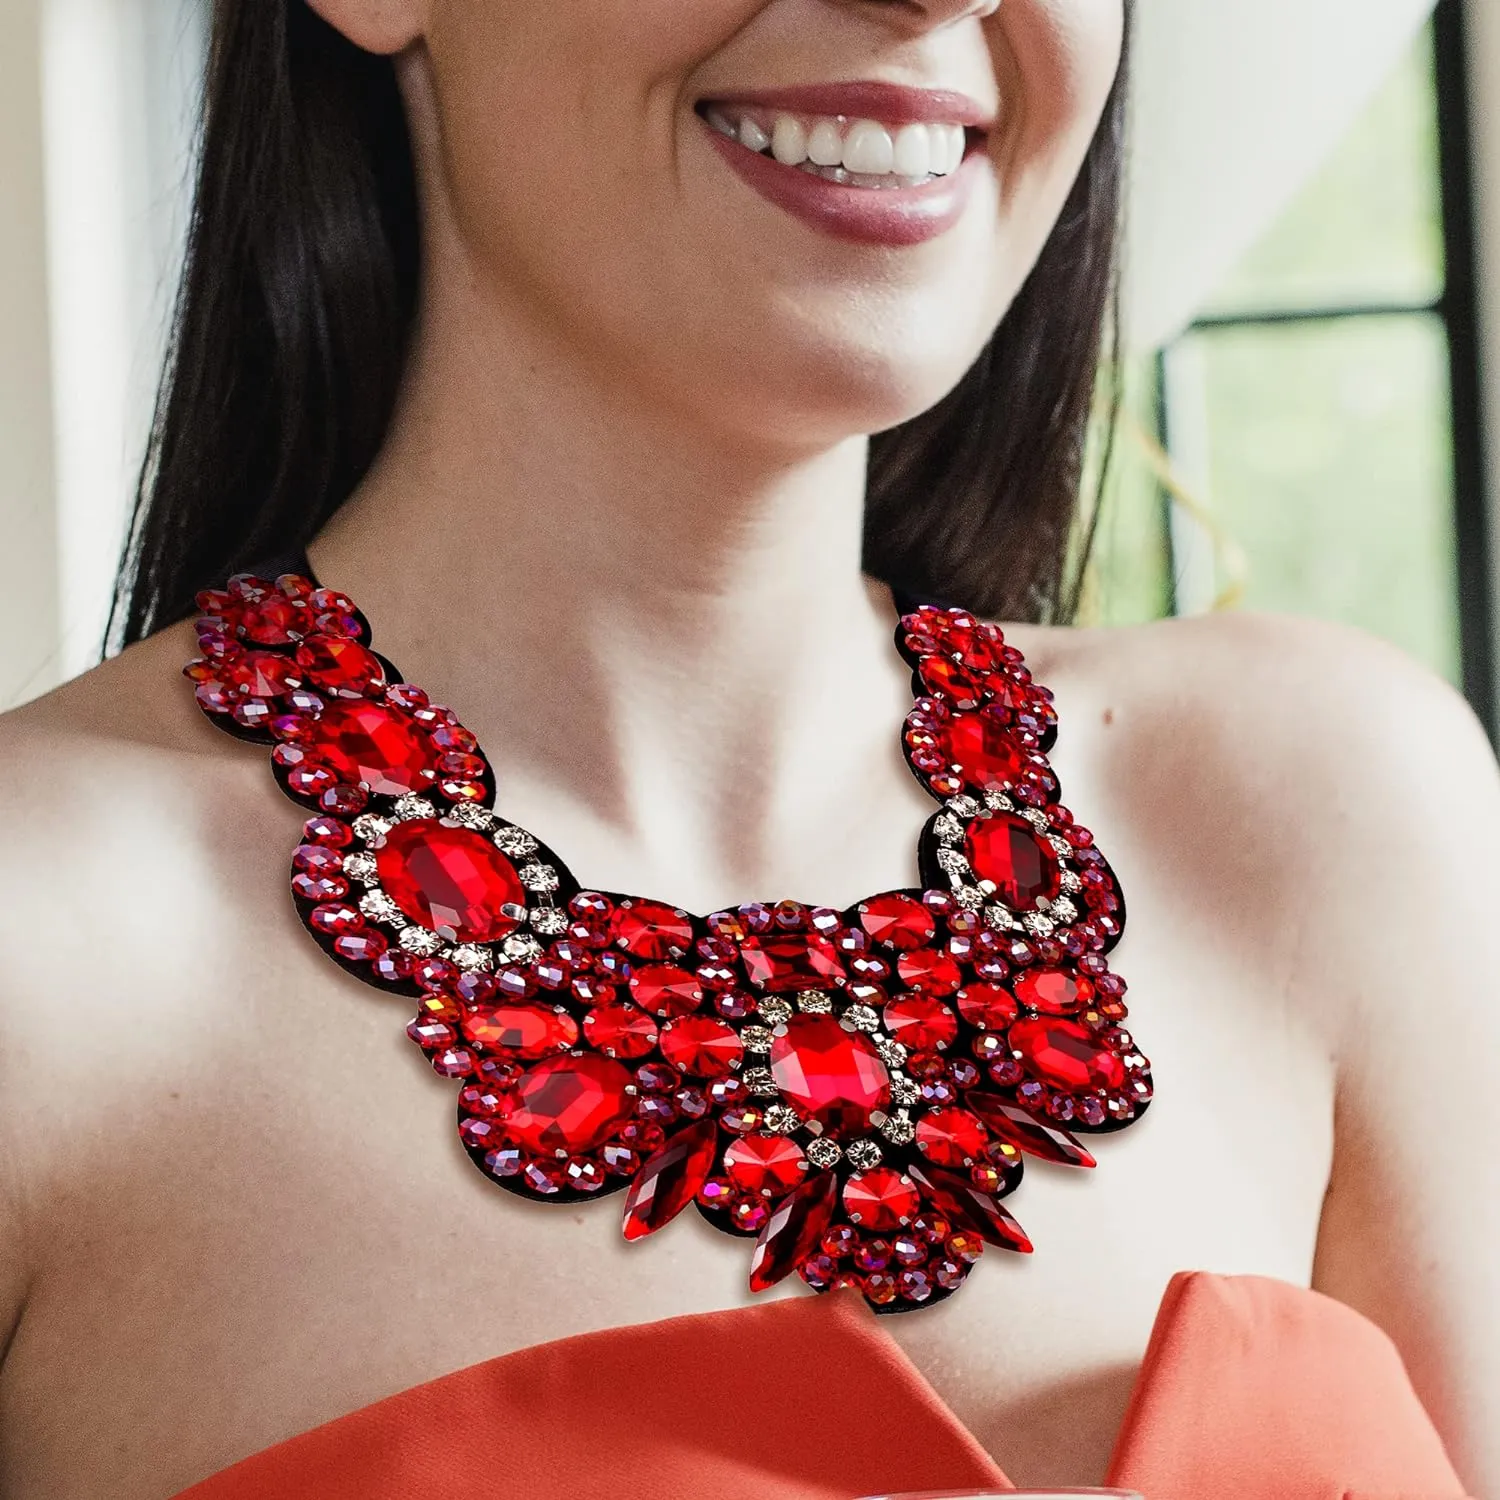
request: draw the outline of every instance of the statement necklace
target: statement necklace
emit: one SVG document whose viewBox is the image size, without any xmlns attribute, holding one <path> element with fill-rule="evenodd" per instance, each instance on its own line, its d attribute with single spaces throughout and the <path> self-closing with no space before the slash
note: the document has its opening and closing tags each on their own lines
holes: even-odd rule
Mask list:
<svg viewBox="0 0 1500 1500">
<path fill-rule="evenodd" d="M 200 655 L 185 670 L 210 721 L 238 738 L 270 746 L 276 782 L 312 814 L 290 862 L 295 910 L 324 953 L 366 983 L 418 1002 L 407 1032 L 441 1076 L 459 1081 L 458 1136 L 477 1168 L 506 1190 L 543 1203 L 573 1203 L 623 1190 L 625 1239 L 647 1237 L 692 1205 L 717 1229 L 753 1240 L 749 1285 L 760 1292 L 795 1272 L 814 1291 L 855 1285 L 878 1312 L 909 1311 L 952 1295 L 988 1246 L 1029 1253 L 1033 1244 L 1001 1202 L 1021 1184 L 1024 1156 L 1090 1169 L 1096 1162 L 1073 1132 L 1108 1133 L 1138 1120 L 1152 1099 L 1151 1067 L 1123 1026 L 1125 985 L 1106 960 L 1122 933 L 1125 911 L 1113 870 L 1066 806 L 1047 757 L 1057 730 L 1052 698 L 997 629 L 960 610 L 921 605 L 900 617 L 896 644 L 913 669 L 917 697 L 902 734 L 910 769 L 941 805 L 917 839 L 918 887 L 875 894 L 842 912 L 784 900 L 696 916 L 661 901 L 583 888 L 552 849 L 496 811 L 493 772 L 474 735 L 371 649 L 370 625 L 348 597 L 295 572 L 268 580 L 244 574 L 198 597 Z"/>
</svg>

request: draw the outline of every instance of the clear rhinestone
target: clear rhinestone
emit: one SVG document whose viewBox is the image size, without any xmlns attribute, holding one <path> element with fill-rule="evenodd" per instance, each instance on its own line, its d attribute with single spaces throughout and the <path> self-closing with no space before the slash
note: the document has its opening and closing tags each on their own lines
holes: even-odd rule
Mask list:
<svg viewBox="0 0 1500 1500">
<path fill-rule="evenodd" d="M 383 837 L 390 829 L 392 825 L 391 820 L 372 814 L 367 813 L 357 817 L 352 826 L 355 836 L 367 844 L 372 843 Z"/>
<path fill-rule="evenodd" d="M 856 1030 L 868 1033 L 877 1032 L 880 1028 L 880 1015 L 872 1008 L 862 1004 L 856 1004 L 848 1007 L 841 1018 L 844 1023 Z"/>
<path fill-rule="evenodd" d="M 916 1104 L 920 1098 L 920 1090 L 915 1081 L 902 1073 L 892 1071 L 890 1085 L 891 1101 L 898 1106 L 908 1106 Z"/>
<path fill-rule="evenodd" d="M 755 1097 L 778 1097 L 780 1091 L 769 1068 L 763 1067 L 754 1067 L 745 1070 L 743 1077 L 745 1085 Z"/>
<path fill-rule="evenodd" d="M 985 807 L 993 811 L 1014 811 L 1014 803 L 1008 795 L 997 789 L 991 789 L 984 794 Z"/>
<path fill-rule="evenodd" d="M 375 879 L 377 870 L 376 861 L 372 855 L 362 852 L 355 852 L 345 856 L 342 862 L 342 868 L 345 875 L 354 880 L 367 883 Z"/>
<path fill-rule="evenodd" d="M 1069 857 L 1072 852 L 1072 847 L 1064 838 L 1056 834 L 1050 834 L 1048 838 L 1048 842 L 1056 854 L 1063 858 Z"/>
<path fill-rule="evenodd" d="M 798 1009 L 807 1014 L 827 1014 L 832 1012 L 833 1004 L 831 996 L 825 992 L 813 990 L 800 992 L 797 996 Z"/>
<path fill-rule="evenodd" d="M 964 824 L 950 813 L 940 814 L 934 821 L 933 828 L 934 833 L 939 839 L 948 840 L 954 840 L 962 838 L 964 830 Z"/>
<path fill-rule="evenodd" d="M 979 802 L 967 795 L 961 795 L 949 799 L 947 806 L 954 814 L 965 819 L 972 818 L 980 812 L 981 806 Z"/>
<path fill-rule="evenodd" d="M 560 882 L 557 870 L 549 865 L 537 863 L 523 865 L 517 873 L 523 885 L 529 890 L 541 893 L 548 893 L 556 891 Z"/>
<path fill-rule="evenodd" d="M 1076 921 L 1078 916 L 1078 909 L 1075 903 L 1066 897 L 1059 897 L 1052 903 L 1051 914 L 1058 922 L 1066 924 Z"/>
<path fill-rule="evenodd" d="M 492 968 L 492 956 L 489 950 L 477 944 L 462 944 L 449 949 L 445 956 L 459 968 L 468 972 L 484 972 Z"/>
<path fill-rule="evenodd" d="M 452 821 L 462 826 L 488 833 L 493 829 L 497 821 L 494 813 L 489 809 L 478 804 L 461 802 L 454 805 L 449 811 L 447 815 Z"/>
<path fill-rule="evenodd" d="M 502 946 L 502 951 L 506 959 L 516 963 L 530 963 L 541 957 L 543 952 L 541 944 L 529 933 L 517 932 L 507 937 Z"/>
<path fill-rule="evenodd" d="M 851 1143 L 845 1151 L 845 1155 L 851 1166 L 860 1171 L 867 1171 L 881 1164 L 882 1153 L 878 1144 L 873 1139 L 865 1138 Z"/>
<path fill-rule="evenodd" d="M 362 896 L 359 903 L 360 910 L 367 918 L 397 928 L 401 928 L 407 926 L 407 920 L 394 901 L 381 890 L 371 890 Z"/>
<path fill-rule="evenodd" d="M 493 841 L 500 850 L 509 856 L 519 858 L 528 856 L 536 852 L 539 846 L 537 840 L 523 829 L 510 825 L 505 825 L 498 828 L 493 835 Z"/>
<path fill-rule="evenodd" d="M 1022 815 L 1038 832 L 1045 832 L 1051 822 L 1045 811 L 1035 808 L 1026 808 Z"/>
<path fill-rule="evenodd" d="M 768 1053 L 771 1047 L 773 1038 L 772 1031 L 767 1027 L 755 1025 L 747 1025 L 740 1030 L 740 1039 L 747 1051 L 758 1053 Z"/>
<path fill-rule="evenodd" d="M 1003 932 L 1015 929 L 1018 925 L 1012 912 L 1004 904 L 993 903 L 985 908 L 985 916 L 988 923 L 997 930 Z"/>
<path fill-rule="evenodd" d="M 885 1119 L 879 1126 L 880 1133 L 894 1145 L 908 1145 L 915 1139 L 915 1128 L 913 1122 L 902 1112 Z"/>
<path fill-rule="evenodd" d="M 971 871 L 967 858 L 958 850 L 944 846 L 938 849 L 936 859 L 939 867 L 952 877 L 963 877 Z"/>
<path fill-rule="evenodd" d="M 418 957 L 428 957 L 437 954 L 444 946 L 442 940 L 436 933 L 421 927 L 408 926 L 401 931 L 398 941 L 402 949 Z"/>
<path fill-rule="evenodd" d="M 768 1025 L 772 1027 L 784 1024 L 793 1015 L 793 1008 L 787 1001 L 778 996 L 769 996 L 760 1000 L 757 1007 L 759 1013 Z"/>
<path fill-rule="evenodd" d="M 530 914 L 530 924 L 535 931 L 545 936 L 559 936 L 567 931 L 569 924 L 567 914 L 556 907 L 541 907 Z"/>
<path fill-rule="evenodd" d="M 886 1036 L 877 1036 L 874 1043 L 877 1053 L 888 1068 L 899 1068 L 904 1065 L 907 1059 L 907 1049 L 901 1044 Z"/>
<path fill-rule="evenodd" d="M 1082 879 L 1074 870 L 1066 869 L 1061 872 L 1060 883 L 1063 892 L 1069 894 L 1078 894 L 1082 889 Z"/>
<path fill-rule="evenodd" d="M 838 1164 L 843 1154 L 837 1142 L 827 1137 L 817 1137 L 808 1143 L 805 1152 L 808 1160 L 819 1169 L 830 1169 Z"/>
<path fill-rule="evenodd" d="M 1038 912 L 1029 912 L 1023 916 L 1022 921 L 1026 931 L 1036 937 L 1049 937 L 1056 929 L 1056 925 L 1051 918 Z"/>
<path fill-rule="evenodd" d="M 976 888 L 964 886 L 959 886 L 954 888 L 954 898 L 959 905 L 968 911 L 977 911 L 984 906 L 983 893 Z"/>
<path fill-rule="evenodd" d="M 799 1128 L 803 1122 L 795 1110 L 785 1104 L 778 1104 L 769 1107 L 765 1112 L 764 1123 L 766 1129 L 775 1134 L 790 1134 Z"/>
<path fill-rule="evenodd" d="M 394 809 L 395 818 L 400 821 L 409 821 L 434 818 L 438 814 L 434 804 L 426 798 L 414 795 L 405 795 L 396 802 Z"/>
</svg>

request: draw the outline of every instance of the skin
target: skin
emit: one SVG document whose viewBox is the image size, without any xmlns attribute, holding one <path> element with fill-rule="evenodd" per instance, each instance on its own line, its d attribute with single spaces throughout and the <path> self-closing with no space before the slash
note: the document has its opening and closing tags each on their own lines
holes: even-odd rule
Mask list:
<svg viewBox="0 0 1500 1500">
<path fill-rule="evenodd" d="M 589 881 L 706 911 L 766 893 L 841 905 L 912 879 L 913 837 L 931 808 L 896 752 L 910 684 L 889 646 L 890 600 L 857 566 L 867 435 L 929 407 L 957 382 L 1008 305 L 1059 212 L 1107 93 L 1120 44 L 1118 0 L 910 0 L 591 0 L 591 4 L 319 0 L 324 15 L 366 48 L 397 54 L 419 154 L 428 255 L 421 326 L 400 410 L 375 471 L 312 548 L 318 572 L 365 604 L 383 650 L 481 735 L 510 816 L 541 833 Z M 192 642 L 175 626 L 0 725 L 0 1494 L 157 1500 L 268 1444 L 423 1380 L 548 1338 L 743 1302 L 744 1254 L 690 1216 L 643 1249 L 624 1246 L 608 1209 L 555 1210 L 500 1198 L 461 1155 L 450 1096 L 402 1034 L 406 1009 L 337 972 L 299 932 L 283 884 L 300 814 L 273 791 L 263 759 L 203 724 L 177 671 Z M 1493 848 L 1500 835 L 1500 776 L 1477 722 L 1455 693 L 1382 644 L 1340 629 L 1244 615 L 1115 631 L 1008 630 L 1057 697 L 1064 731 L 1053 759 L 1072 805 L 1108 850 L 1130 899 L 1130 930 L 1117 955 L 1162 1095 L 1142 1125 L 1103 1144 L 1098 1174 L 1033 1169 L 1014 1206 L 1040 1248 L 1032 1259 L 991 1256 L 959 1299 L 887 1327 L 1017 1484 L 1099 1483 L 1166 1279 L 1182 1267 L 1276 1276 L 1341 1298 L 1389 1331 L 1472 1493 L 1500 1493 L 1500 1202 L 1485 1140 L 1500 1048 L 1478 992 L 1500 963 Z M 734 88 L 867 76 L 947 84 L 1004 102 L 990 180 L 950 235 L 898 252 L 827 241 L 751 193 L 711 153 L 692 101 Z M 515 145 L 546 136 L 546 163 Z"/>
</svg>

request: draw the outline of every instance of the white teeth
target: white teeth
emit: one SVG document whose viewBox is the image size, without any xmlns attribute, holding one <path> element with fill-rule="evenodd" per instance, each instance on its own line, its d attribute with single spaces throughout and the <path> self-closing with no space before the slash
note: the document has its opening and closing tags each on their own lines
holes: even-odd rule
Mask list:
<svg viewBox="0 0 1500 1500">
<path fill-rule="evenodd" d="M 843 141 L 837 124 L 830 120 L 824 119 L 816 122 L 810 134 L 807 147 L 809 159 L 818 166 L 837 166 L 843 163 Z"/>
<path fill-rule="evenodd" d="M 751 110 L 731 105 L 709 105 L 704 113 L 711 127 L 757 153 L 768 153 L 783 165 L 798 167 L 833 180 L 863 186 L 907 186 L 957 171 L 968 145 L 964 127 L 955 123 L 909 123 L 896 128 L 865 118 L 851 120 L 844 116 L 810 119 L 779 111 Z"/>
</svg>

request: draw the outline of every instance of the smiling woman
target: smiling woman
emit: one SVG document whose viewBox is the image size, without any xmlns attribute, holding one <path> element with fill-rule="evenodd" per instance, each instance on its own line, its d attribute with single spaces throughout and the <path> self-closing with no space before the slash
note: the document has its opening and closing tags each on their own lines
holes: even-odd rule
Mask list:
<svg viewBox="0 0 1500 1500">
<path fill-rule="evenodd" d="M 152 1500 L 297 1494 L 433 1500 L 490 1485 L 524 1496 L 834 1500 L 939 1486 L 1118 1483 L 1162 1500 L 1397 1492 L 1453 1498 L 1491 1477 L 1498 1340 L 1486 1330 L 1500 1205 L 1474 1188 L 1495 1046 L 1472 983 L 1500 963 L 1488 922 L 1500 801 L 1485 741 L 1446 689 L 1367 643 L 1249 619 L 1105 632 L 1066 630 L 1065 557 L 1113 276 L 1127 6 L 1105 0 L 219 0 L 194 228 L 172 357 L 120 592 L 120 655 L 0 724 L 0 1332 L 0 1492 Z M 1413 1014 L 1410 926 L 1432 921 Z"/>
</svg>

